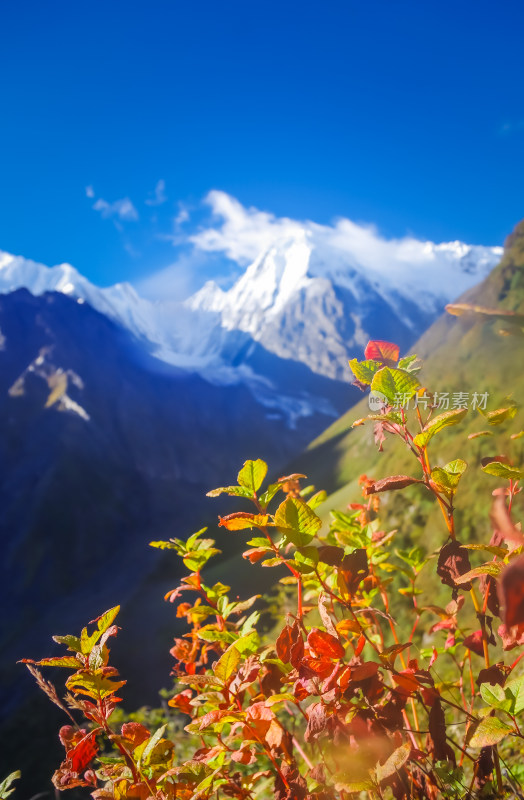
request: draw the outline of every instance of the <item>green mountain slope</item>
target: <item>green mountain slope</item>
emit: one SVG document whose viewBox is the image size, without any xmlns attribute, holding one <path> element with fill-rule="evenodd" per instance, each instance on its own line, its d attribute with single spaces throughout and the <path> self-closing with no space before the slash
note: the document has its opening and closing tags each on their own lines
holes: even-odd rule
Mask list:
<svg viewBox="0 0 524 800">
<path fill-rule="evenodd" d="M 520 406 L 524 401 L 524 337 L 517 335 L 501 335 L 500 331 L 508 326 L 503 320 L 471 315 L 457 317 L 445 314 L 433 324 L 412 349 L 423 360 L 423 369 L 419 376 L 428 393 L 457 392 L 488 393 L 487 411 L 506 405 L 506 398 L 510 397 Z M 314 441 L 293 466 L 305 473 L 320 488 L 325 488 L 330 496 L 324 505 L 325 513 L 331 508 L 343 509 L 349 503 L 361 499 L 358 478 L 363 472 L 374 479 L 396 474 L 409 474 L 419 477 L 420 469 L 410 452 L 399 442 L 388 436 L 380 453 L 374 443 L 372 423 L 352 429 L 352 422 L 369 414 L 367 395 Z M 510 440 L 510 434 L 524 429 L 524 409 L 520 408 L 513 421 L 491 428 L 493 435 L 468 440 L 468 434 L 490 428 L 478 411 L 470 410 L 464 421 L 432 440 L 433 465 L 442 465 L 453 458 L 462 457 L 469 465 L 457 496 L 458 536 L 464 540 L 473 540 L 489 527 L 490 492 L 502 483 L 480 471 L 481 457 L 504 453 L 517 465 L 524 462 L 524 438 Z M 524 220 L 508 238 L 502 260 L 484 282 L 462 296 L 459 302 L 523 313 L 524 309 Z M 416 487 L 405 493 L 389 493 L 383 496 L 389 524 L 400 527 L 406 536 L 423 534 L 427 546 L 436 545 L 442 535 L 441 521 L 437 510 L 432 514 L 432 502 L 424 488 Z"/>
</svg>

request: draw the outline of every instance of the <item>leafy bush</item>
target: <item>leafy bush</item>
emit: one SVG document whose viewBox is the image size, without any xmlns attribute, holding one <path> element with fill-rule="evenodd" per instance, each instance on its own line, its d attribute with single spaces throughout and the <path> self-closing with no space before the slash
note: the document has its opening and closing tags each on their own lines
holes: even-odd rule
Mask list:
<svg viewBox="0 0 524 800">
<path fill-rule="evenodd" d="M 462 420 L 468 409 L 456 408 L 437 415 L 431 405 L 408 412 L 397 401 L 420 398 L 427 390 L 419 385 L 416 356 L 399 359 L 398 347 L 386 342 L 369 342 L 364 361 L 350 363 L 358 382 L 381 399 L 378 410 L 354 424 L 372 424 L 380 448 L 389 436 L 400 438 L 412 456 L 417 475 L 396 475 L 377 481 L 361 476 L 363 501 L 334 514 L 328 530 L 316 512 L 327 497 L 311 487 L 301 488 L 302 474 L 289 475 L 264 487 L 268 467 L 262 460 L 246 461 L 235 485 L 213 490 L 211 496 L 225 494 L 251 507 L 220 518 L 219 525 L 234 533 L 249 531 L 244 558 L 248 564 L 279 569 L 281 592 L 292 596 L 293 610 L 283 611 L 270 633 L 262 631 L 260 597 L 236 600 L 226 584 L 205 582 L 206 564 L 218 551 L 203 529 L 186 539 L 150 543 L 155 547 L 174 550 L 189 572 L 166 597 L 189 628 L 173 645 L 175 691 L 168 704 L 186 721 L 183 745 L 162 726 L 153 732 L 139 720 L 113 724 L 124 683 L 110 663 L 109 641 L 116 633 L 117 607 L 106 612 L 76 636 L 54 637 L 68 649 L 64 656 L 25 662 L 43 690 L 71 718 L 59 733 L 66 757 L 52 778 L 57 790 L 88 786 L 95 800 L 110 798 L 275 798 L 279 800 L 327 800 L 363 798 L 513 797 L 520 794 L 524 736 L 518 724 L 524 705 L 524 675 L 518 673 L 524 639 L 524 575 L 523 536 L 510 514 L 523 472 L 499 454 L 483 462 L 487 490 L 493 477 L 506 486 L 494 489 L 493 534 L 489 542 L 462 543 L 455 529 L 455 500 L 466 464 L 459 456 L 445 465 L 432 463 L 432 440 Z M 380 494 L 418 484 L 438 503 L 444 522 L 441 546 L 436 553 L 426 553 L 423 541 L 399 550 L 394 532 L 382 529 L 379 516 Z M 450 594 L 447 606 L 420 604 L 421 584 L 432 569 Z M 38 667 L 69 669 L 64 700 Z M 487 426 L 512 421 L 513 405 L 486 414 Z M 83 714 L 83 728 L 75 719 Z"/>
</svg>

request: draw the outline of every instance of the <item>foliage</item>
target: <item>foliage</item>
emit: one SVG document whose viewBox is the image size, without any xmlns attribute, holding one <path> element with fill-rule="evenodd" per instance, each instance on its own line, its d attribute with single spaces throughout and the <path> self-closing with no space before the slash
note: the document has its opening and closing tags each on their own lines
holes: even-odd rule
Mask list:
<svg viewBox="0 0 524 800">
<path fill-rule="evenodd" d="M 164 723 L 154 731 L 138 720 L 116 724 L 123 681 L 110 663 L 109 641 L 116 633 L 117 608 L 110 609 L 77 636 L 54 637 L 68 649 L 63 656 L 25 662 L 44 691 L 71 719 L 59 732 L 66 756 L 52 778 L 57 790 L 88 786 L 95 800 L 134 798 L 275 798 L 279 800 L 343 800 L 354 798 L 514 797 L 519 791 L 524 736 L 519 723 L 524 707 L 524 675 L 518 673 L 524 639 L 524 537 L 511 518 L 513 500 L 521 490 L 522 470 L 502 455 L 493 455 L 482 465 L 487 493 L 495 487 L 490 541 L 463 542 L 456 531 L 455 503 L 467 465 L 460 452 L 444 464 L 433 459 L 433 445 L 464 420 L 466 408 L 437 414 L 435 407 L 418 405 L 412 413 L 395 407 L 398 396 L 421 397 L 427 389 L 420 385 L 416 357 L 399 358 L 398 348 L 389 342 L 370 342 L 363 361 L 350 364 L 360 385 L 381 393 L 381 409 L 354 424 L 373 426 L 376 443 L 382 448 L 390 437 L 399 440 L 410 455 L 413 470 L 377 480 L 361 476 L 363 501 L 334 514 L 328 529 L 316 513 L 326 494 L 300 484 L 305 475 L 294 473 L 264 486 L 268 466 L 261 460 L 247 461 L 238 474 L 238 483 L 211 491 L 210 496 L 226 495 L 249 506 L 220 517 L 219 526 L 248 539 L 243 556 L 248 565 L 277 570 L 283 593 L 293 596 L 293 608 L 281 615 L 272 634 L 263 633 L 259 595 L 240 601 L 222 582 L 205 583 L 206 564 L 218 551 L 202 529 L 184 541 L 152 542 L 152 546 L 173 550 L 189 572 L 165 598 L 188 623 L 188 632 L 173 643 L 175 690 L 168 705 L 186 719 L 187 740 L 182 751 Z M 396 532 L 384 530 L 379 519 L 380 499 L 384 493 L 399 492 L 416 485 L 438 504 L 445 524 L 437 552 L 427 552 L 422 541 L 400 549 Z M 420 585 L 432 571 L 449 594 L 446 605 L 419 605 Z M 41 674 L 40 666 L 69 670 L 64 700 Z M 514 415 L 510 406 L 491 412 L 488 424 L 510 423 Z M 85 717 L 84 728 L 74 720 L 77 712 Z"/>
</svg>

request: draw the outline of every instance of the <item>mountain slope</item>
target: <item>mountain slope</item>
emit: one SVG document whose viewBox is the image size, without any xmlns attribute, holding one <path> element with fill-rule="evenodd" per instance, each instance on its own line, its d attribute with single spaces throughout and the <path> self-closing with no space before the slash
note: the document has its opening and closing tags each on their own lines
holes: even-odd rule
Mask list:
<svg viewBox="0 0 524 800">
<path fill-rule="evenodd" d="M 524 355 L 524 338 L 499 335 L 498 330 L 505 327 L 501 321 L 483 323 L 475 316 L 455 317 L 445 314 L 436 321 L 411 349 L 421 357 L 424 365 L 419 379 L 432 392 L 488 392 L 488 411 L 500 407 L 509 394 L 520 405 L 524 396 L 524 374 L 522 370 Z M 377 451 L 369 424 L 352 430 L 353 421 L 369 413 L 367 396 L 317 438 L 295 463 L 320 487 L 326 488 L 332 494 L 325 508 L 343 508 L 347 502 L 359 500 L 358 476 L 363 472 L 376 479 L 392 474 L 416 474 L 417 465 L 404 446 L 387 437 L 382 454 Z M 476 538 L 478 527 L 487 528 L 491 491 L 498 483 L 479 469 L 482 457 L 504 452 L 518 465 L 524 461 L 523 439 L 509 440 L 510 433 L 524 429 L 524 413 L 522 406 L 512 423 L 491 429 L 495 436 L 468 440 L 468 434 L 489 428 L 478 413 L 471 410 L 463 423 L 448 430 L 432 442 L 436 463 L 444 463 L 460 455 L 469 465 L 457 496 L 457 511 L 461 539 Z M 502 261 L 481 284 L 462 295 L 461 302 L 524 313 L 524 221 L 507 240 Z M 400 498 L 400 493 L 392 493 L 384 498 L 396 523 L 401 519 L 404 533 L 415 532 L 417 537 L 424 533 L 429 544 L 440 534 L 440 520 L 433 514 L 421 532 L 421 516 L 414 513 L 406 516 L 407 503 Z M 406 494 L 420 506 L 426 502 L 422 489 Z"/>
<path fill-rule="evenodd" d="M 188 535 L 209 516 L 214 520 L 220 505 L 205 498 L 206 491 L 223 482 L 224 474 L 234 476 L 244 459 L 259 455 L 281 465 L 321 427 L 324 417 L 312 415 L 298 421 L 293 431 L 277 408 L 272 415 L 245 386 L 215 386 L 199 376 L 150 358 L 127 332 L 90 307 L 56 292 L 35 297 L 24 289 L 0 297 L 0 509 L 0 533 L 4 546 L 0 575 L 0 603 L 14 611 L 2 621 L 1 639 L 3 668 L 22 657 L 37 654 L 63 626 L 73 629 L 115 603 L 125 603 L 156 566 L 155 553 L 146 546 L 151 539 Z M 17 700 L 12 687 L 3 702 Z"/>
</svg>

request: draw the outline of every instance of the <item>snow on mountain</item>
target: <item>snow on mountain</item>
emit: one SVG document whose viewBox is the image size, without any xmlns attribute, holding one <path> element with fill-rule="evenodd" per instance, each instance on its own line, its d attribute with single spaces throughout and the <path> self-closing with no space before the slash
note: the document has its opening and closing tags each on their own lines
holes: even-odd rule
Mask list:
<svg viewBox="0 0 524 800">
<path fill-rule="evenodd" d="M 106 288 L 97 287 L 80 274 L 74 267 L 66 263 L 50 267 L 0 250 L 0 293 L 7 293 L 19 288 L 26 288 L 37 296 L 49 291 L 55 291 L 72 297 L 81 302 L 87 302 L 94 308 L 133 333 L 137 338 L 168 349 L 172 336 L 159 322 L 169 313 L 167 308 L 159 308 L 152 302 L 139 296 L 133 287 L 128 283 L 119 283 Z"/>
<path fill-rule="evenodd" d="M 210 281 L 186 303 L 188 307 L 199 314 L 198 341 L 194 338 L 190 345 L 193 351 L 216 358 L 224 339 L 224 331 L 244 331 L 268 350 L 284 358 L 301 361 L 318 374 L 348 381 L 347 358 L 361 349 L 369 338 L 390 337 L 406 347 L 443 311 L 444 305 L 484 278 L 501 257 L 502 248 L 465 245 L 459 241 L 437 245 L 409 239 L 400 241 L 392 259 L 391 247 L 383 264 L 378 265 L 375 251 L 371 263 L 365 252 L 348 255 L 347 249 L 338 248 L 333 240 L 325 241 L 312 230 L 305 230 L 272 245 L 249 266 L 233 287 L 226 292 Z"/>
<path fill-rule="evenodd" d="M 184 303 L 145 300 L 126 282 L 98 289 L 68 263 L 50 267 L 0 251 L 0 292 L 5 293 L 24 286 L 36 295 L 49 291 L 58 291 L 85 302 L 132 332 L 135 336 L 148 344 L 156 358 L 201 374 L 215 383 L 247 382 L 268 405 L 275 380 L 253 365 L 254 343 L 276 357 L 301 363 L 320 376 L 348 381 L 347 357 L 358 354 L 369 338 L 390 338 L 407 348 L 451 300 L 484 278 L 500 258 L 503 248 L 476 246 L 456 242 L 437 244 L 406 238 L 393 243 L 374 238 L 372 249 L 362 241 L 362 229 L 356 239 L 351 223 L 345 220 L 327 235 L 323 226 L 298 227 L 266 248 L 248 267 L 232 287 L 226 291 L 210 281 Z"/>
</svg>

